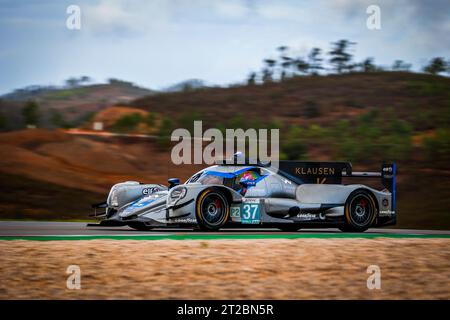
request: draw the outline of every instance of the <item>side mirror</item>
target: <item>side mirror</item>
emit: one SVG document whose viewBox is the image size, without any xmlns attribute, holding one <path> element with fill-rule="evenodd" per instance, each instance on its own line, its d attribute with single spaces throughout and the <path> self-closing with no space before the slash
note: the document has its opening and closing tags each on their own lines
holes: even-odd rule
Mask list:
<svg viewBox="0 0 450 320">
<path fill-rule="evenodd" d="M 169 190 L 174 187 L 180 184 L 180 179 L 178 178 L 172 178 L 168 179 L 169 186 Z"/>
</svg>

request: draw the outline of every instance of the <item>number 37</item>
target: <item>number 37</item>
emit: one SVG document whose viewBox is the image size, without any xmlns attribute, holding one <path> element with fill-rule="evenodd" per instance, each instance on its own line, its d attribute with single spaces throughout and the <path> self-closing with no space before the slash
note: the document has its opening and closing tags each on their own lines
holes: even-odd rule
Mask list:
<svg viewBox="0 0 450 320">
<path fill-rule="evenodd" d="M 244 204 L 243 209 L 243 213 L 242 218 L 247 219 L 256 219 L 257 217 L 258 209 L 259 205 L 257 204 Z"/>
</svg>

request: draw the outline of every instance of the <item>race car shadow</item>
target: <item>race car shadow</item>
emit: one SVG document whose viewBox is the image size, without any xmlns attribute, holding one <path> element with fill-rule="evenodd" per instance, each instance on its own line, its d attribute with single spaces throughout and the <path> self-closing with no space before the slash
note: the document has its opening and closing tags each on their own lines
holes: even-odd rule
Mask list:
<svg viewBox="0 0 450 320">
<path fill-rule="evenodd" d="M 198 233 L 212 234 L 210 233 L 231 234 L 240 234 L 275 233 L 283 234 L 302 233 L 341 233 L 341 231 L 337 229 L 305 229 L 293 232 L 288 232 L 284 231 L 274 228 L 234 228 L 232 229 L 226 228 L 216 231 L 204 231 L 199 229 L 167 228 L 156 228 L 149 230 L 145 231 L 141 231 L 126 227 L 120 228 L 94 228 L 90 230 L 95 230 L 113 232 L 122 232 L 126 233 L 130 232 L 135 233 L 193 233 L 197 234 Z"/>
</svg>

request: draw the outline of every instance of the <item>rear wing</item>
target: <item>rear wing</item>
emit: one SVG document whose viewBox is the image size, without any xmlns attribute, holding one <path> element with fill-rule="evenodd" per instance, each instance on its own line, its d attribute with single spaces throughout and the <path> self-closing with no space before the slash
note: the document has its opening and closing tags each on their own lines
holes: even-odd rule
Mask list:
<svg viewBox="0 0 450 320">
<path fill-rule="evenodd" d="M 394 211 L 396 210 L 396 182 L 397 168 L 395 163 L 386 163 L 382 165 L 381 172 L 353 172 L 349 177 L 377 178 L 381 177 L 381 181 L 383 185 L 391 194 L 392 201 L 391 210 Z"/>
<path fill-rule="evenodd" d="M 381 178 L 381 181 L 384 187 L 392 193 L 395 193 L 396 175 L 396 167 L 395 163 L 387 163 L 383 164 L 379 172 L 353 172 L 351 162 L 314 162 L 292 161 L 280 161 L 278 173 L 283 176 L 299 184 L 342 184 L 342 178 Z"/>
<path fill-rule="evenodd" d="M 393 194 L 396 190 L 396 176 L 397 172 L 395 163 L 387 163 L 383 164 L 380 172 L 352 172 L 351 175 L 342 175 L 345 177 L 351 177 L 372 178 L 381 178 L 383 186 L 387 189 Z"/>
</svg>

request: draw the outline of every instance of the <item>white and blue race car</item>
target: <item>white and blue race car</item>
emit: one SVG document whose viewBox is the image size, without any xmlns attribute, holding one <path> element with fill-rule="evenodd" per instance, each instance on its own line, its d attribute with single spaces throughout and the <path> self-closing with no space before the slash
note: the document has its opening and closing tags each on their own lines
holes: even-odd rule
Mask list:
<svg viewBox="0 0 450 320">
<path fill-rule="evenodd" d="M 352 172 L 352 164 L 344 162 L 320 162 L 280 161 L 278 167 L 260 163 L 252 164 L 246 159 L 240 159 L 238 155 L 230 162 L 224 162 L 211 166 L 196 173 L 183 184 L 179 184 L 179 179 L 169 179 L 169 187 L 158 184 L 144 184 L 132 181 L 115 184 L 111 189 L 106 201 L 92 206 L 96 209 L 93 216 L 101 219 L 100 226 L 122 226 L 127 225 L 138 230 L 147 230 L 158 227 L 169 227 L 196 228 L 213 231 L 228 227 L 275 227 L 285 231 L 296 231 L 303 227 L 336 227 L 344 231 L 360 232 L 370 228 L 396 224 L 396 164 L 384 164 L 380 172 Z M 342 184 L 344 178 L 379 178 L 385 188 L 381 191 L 362 184 Z"/>
</svg>

